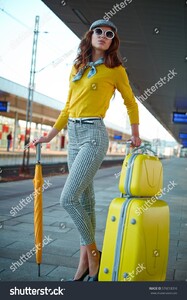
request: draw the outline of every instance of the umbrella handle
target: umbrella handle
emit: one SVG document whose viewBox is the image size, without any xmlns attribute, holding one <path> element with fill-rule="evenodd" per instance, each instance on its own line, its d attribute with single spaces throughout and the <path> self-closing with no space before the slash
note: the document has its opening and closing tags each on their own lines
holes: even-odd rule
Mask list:
<svg viewBox="0 0 187 300">
<path fill-rule="evenodd" d="M 40 163 L 41 157 L 41 145 L 39 142 L 36 146 L 36 159 L 37 163 Z"/>
</svg>

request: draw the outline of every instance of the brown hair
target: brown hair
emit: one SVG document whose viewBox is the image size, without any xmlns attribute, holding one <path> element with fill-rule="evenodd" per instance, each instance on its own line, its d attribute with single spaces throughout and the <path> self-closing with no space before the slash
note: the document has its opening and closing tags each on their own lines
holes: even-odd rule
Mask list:
<svg viewBox="0 0 187 300">
<path fill-rule="evenodd" d="M 74 65 L 77 70 L 79 70 L 85 66 L 90 61 L 92 53 L 92 49 L 91 40 L 93 32 L 94 31 L 87 31 L 84 36 L 79 45 L 78 52 L 77 56 L 74 61 Z M 109 48 L 105 51 L 104 62 L 105 66 L 111 68 L 113 68 L 122 65 L 122 60 L 119 55 L 118 52 L 119 47 L 120 43 L 117 33 L 115 33 L 115 37 L 112 40 L 112 42 Z"/>
</svg>

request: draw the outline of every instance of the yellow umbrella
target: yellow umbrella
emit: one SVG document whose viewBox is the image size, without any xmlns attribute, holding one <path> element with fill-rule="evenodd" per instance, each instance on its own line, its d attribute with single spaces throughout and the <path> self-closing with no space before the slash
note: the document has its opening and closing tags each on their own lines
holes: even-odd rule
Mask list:
<svg viewBox="0 0 187 300">
<path fill-rule="evenodd" d="M 41 151 L 41 144 L 37 144 L 36 147 L 36 158 L 35 175 L 33 180 L 34 186 L 34 231 L 35 237 L 36 257 L 36 261 L 38 265 L 38 276 L 40 276 L 40 265 L 42 261 L 42 251 L 43 231 L 43 214 L 42 209 L 43 211 L 42 198 L 42 191 L 43 181 L 44 183 L 42 176 L 42 167 L 40 163 Z"/>
</svg>

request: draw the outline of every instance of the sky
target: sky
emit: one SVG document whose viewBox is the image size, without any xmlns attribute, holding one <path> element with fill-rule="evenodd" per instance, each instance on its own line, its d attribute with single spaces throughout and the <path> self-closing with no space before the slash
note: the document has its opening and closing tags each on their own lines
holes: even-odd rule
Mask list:
<svg viewBox="0 0 187 300">
<path fill-rule="evenodd" d="M 36 16 L 39 16 L 39 30 L 37 48 L 36 64 L 35 87 L 36 91 L 65 103 L 68 91 L 68 81 L 71 68 L 80 40 L 41 0 L 0 0 L 0 76 L 22 85 L 28 87 L 30 74 L 34 26 Z M 164 139 L 170 141 L 174 140 L 171 136 L 148 111 L 139 101 L 138 103 L 140 114 L 140 136 L 149 140 L 156 139 Z M 126 110 L 121 95 L 117 92 L 115 97 L 112 101 L 106 115 L 105 119 L 110 122 L 116 124 L 125 130 L 129 132 Z"/>
</svg>

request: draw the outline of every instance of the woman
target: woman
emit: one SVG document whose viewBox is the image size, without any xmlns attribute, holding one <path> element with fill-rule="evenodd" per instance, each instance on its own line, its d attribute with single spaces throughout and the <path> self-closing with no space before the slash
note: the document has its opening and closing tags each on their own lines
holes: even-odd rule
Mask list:
<svg viewBox="0 0 187 300">
<path fill-rule="evenodd" d="M 35 145 L 38 143 L 47 143 L 53 139 L 68 122 L 68 134 L 69 138 L 68 153 L 68 160 L 69 174 L 62 192 L 60 201 L 62 205 L 72 218 L 80 234 L 80 258 L 78 268 L 74 278 L 75 281 L 82 281 L 88 275 L 88 281 L 98 281 L 99 266 L 101 253 L 97 248 L 95 237 L 95 199 L 93 185 L 93 179 L 103 160 L 107 151 L 109 142 L 107 132 L 103 120 L 106 112 L 109 106 L 109 102 L 116 88 L 121 93 L 129 115 L 132 131 L 131 141 L 134 146 L 139 146 L 141 143 L 139 136 L 138 126 L 139 122 L 138 107 L 132 92 L 125 70 L 117 53 L 119 46 L 119 40 L 116 27 L 111 21 L 101 20 L 97 20 L 91 26 L 80 43 L 78 55 L 74 62 L 70 76 L 70 84 L 68 98 L 65 107 L 60 114 L 53 128 L 49 133 L 47 137 L 41 137 L 33 141 Z"/>
</svg>

